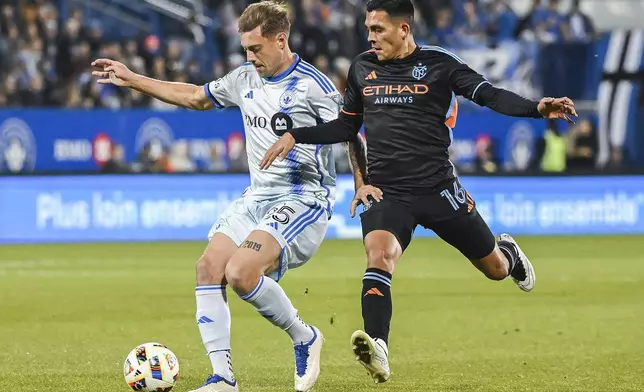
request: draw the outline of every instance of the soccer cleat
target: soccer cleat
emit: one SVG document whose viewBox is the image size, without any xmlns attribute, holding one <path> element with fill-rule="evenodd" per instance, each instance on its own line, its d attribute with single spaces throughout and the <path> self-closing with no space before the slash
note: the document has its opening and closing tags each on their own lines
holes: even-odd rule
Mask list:
<svg viewBox="0 0 644 392">
<path fill-rule="evenodd" d="M 498 240 L 508 242 L 514 246 L 518 254 L 518 259 L 510 275 L 519 288 L 527 293 L 533 289 L 536 279 L 533 267 L 529 260 L 514 239 L 508 234 L 501 234 Z"/>
<path fill-rule="evenodd" d="M 314 336 L 308 343 L 294 345 L 295 355 L 295 368 L 294 381 L 295 391 L 302 392 L 310 391 L 317 381 L 320 374 L 320 362 L 322 347 L 324 342 L 324 338 L 320 330 L 315 327 L 311 326 Z"/>
<path fill-rule="evenodd" d="M 375 383 L 384 383 L 390 378 L 390 371 L 388 361 L 388 351 L 386 343 L 380 339 L 372 339 L 369 335 L 362 331 L 358 330 L 352 334 L 351 338 L 352 350 L 356 356 L 356 360 L 366 368 L 373 379 Z"/>
<path fill-rule="evenodd" d="M 200 387 L 189 392 L 239 392 L 238 386 L 236 380 L 230 381 L 220 376 L 215 374 L 208 377 L 205 383 Z"/>
</svg>

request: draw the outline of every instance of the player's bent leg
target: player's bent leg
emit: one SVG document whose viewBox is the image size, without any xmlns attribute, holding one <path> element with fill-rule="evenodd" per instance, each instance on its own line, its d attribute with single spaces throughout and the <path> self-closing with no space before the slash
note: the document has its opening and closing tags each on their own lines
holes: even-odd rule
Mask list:
<svg viewBox="0 0 644 392">
<path fill-rule="evenodd" d="M 270 205 L 266 212 L 265 216 L 258 227 L 271 233 L 283 247 L 277 271 L 269 275 L 277 282 L 289 270 L 303 266 L 314 256 L 324 240 L 328 227 L 329 212 L 320 201 L 306 196 L 292 196 L 275 204 Z M 316 328 L 311 326 L 316 336 L 306 343 L 294 343 L 295 364 L 294 375 L 294 385 L 296 391 L 308 391 L 312 389 L 319 378 L 321 357 L 324 340 L 323 334 Z M 282 212 L 288 212 L 290 216 L 286 216 Z"/>
<path fill-rule="evenodd" d="M 230 336 L 231 320 L 226 294 L 225 268 L 229 260 L 237 250 L 237 245 L 230 237 L 221 233 L 215 233 L 196 265 L 196 274 L 197 286 L 195 291 L 197 308 L 196 317 L 201 336 L 213 368 L 213 372 L 202 386 L 194 391 L 205 392 L 233 392 L 238 390 L 232 369 Z"/>
<path fill-rule="evenodd" d="M 241 297 L 243 297 L 250 293 L 257 287 L 260 280 L 267 272 L 277 268 L 281 247 L 279 243 L 267 232 L 258 230 L 254 230 L 250 234 L 241 244 L 232 257 L 225 269 L 225 276 L 232 289 Z"/>
<path fill-rule="evenodd" d="M 276 240 L 272 234 L 262 230 L 255 230 L 246 239 L 227 265 L 226 272 L 226 279 L 241 299 L 253 305 L 260 314 L 274 325 L 284 330 L 291 338 L 294 346 L 296 367 L 295 374 L 295 390 L 300 391 L 309 391 L 315 383 L 319 375 L 319 361 L 323 338 L 321 332 L 316 328 L 308 325 L 302 321 L 287 295 L 278 283 L 264 275 L 274 272 L 279 265 L 279 257 L 282 250 L 280 243 Z"/>
<path fill-rule="evenodd" d="M 492 280 L 503 280 L 510 276 L 523 291 L 531 291 L 535 282 L 533 269 L 528 259 L 518 246 L 512 237 L 506 234 L 501 235 L 497 241 L 486 223 L 475 209 L 469 213 L 457 216 L 453 218 L 435 223 L 432 228 L 441 238 L 457 249 L 466 257 L 487 277 Z"/>
<path fill-rule="evenodd" d="M 498 281 L 506 279 L 509 275 L 509 263 L 505 256 L 499 248 L 496 245 L 490 254 L 480 258 L 476 257 L 470 259 L 473 265 L 478 269 L 489 279 Z"/>
</svg>

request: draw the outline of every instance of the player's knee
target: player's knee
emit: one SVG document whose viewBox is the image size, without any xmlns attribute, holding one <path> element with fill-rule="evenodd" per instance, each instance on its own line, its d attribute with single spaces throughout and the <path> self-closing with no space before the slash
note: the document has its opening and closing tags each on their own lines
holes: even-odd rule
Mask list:
<svg viewBox="0 0 644 392">
<path fill-rule="evenodd" d="M 205 254 L 196 261 L 196 279 L 198 285 L 213 284 L 225 284 L 225 276 L 224 272 L 226 263 L 223 261 L 219 261 Z"/>
<path fill-rule="evenodd" d="M 243 261 L 232 259 L 225 268 L 225 278 L 232 289 L 238 294 L 242 295 L 252 291 L 256 284 L 258 275 L 256 272 L 244 265 Z"/>
<path fill-rule="evenodd" d="M 367 254 L 368 268 L 376 268 L 392 273 L 398 256 L 396 252 L 392 249 L 388 249 L 385 247 L 372 247 L 367 249 Z"/>
</svg>

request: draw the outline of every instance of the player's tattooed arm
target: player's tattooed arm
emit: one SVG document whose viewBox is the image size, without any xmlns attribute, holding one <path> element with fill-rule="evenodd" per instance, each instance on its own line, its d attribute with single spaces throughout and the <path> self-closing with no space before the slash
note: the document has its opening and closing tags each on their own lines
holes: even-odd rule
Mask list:
<svg viewBox="0 0 644 392">
<path fill-rule="evenodd" d="M 368 184 L 367 177 L 367 167 L 366 146 L 364 140 L 360 134 L 357 134 L 355 140 L 350 142 L 343 142 L 342 144 L 349 157 L 351 169 L 354 177 L 355 189 L 358 189 L 364 185 Z"/>
<path fill-rule="evenodd" d="M 262 246 L 260 243 L 252 241 L 246 240 L 241 244 L 240 248 L 247 248 L 258 252 L 261 250 Z"/>
</svg>

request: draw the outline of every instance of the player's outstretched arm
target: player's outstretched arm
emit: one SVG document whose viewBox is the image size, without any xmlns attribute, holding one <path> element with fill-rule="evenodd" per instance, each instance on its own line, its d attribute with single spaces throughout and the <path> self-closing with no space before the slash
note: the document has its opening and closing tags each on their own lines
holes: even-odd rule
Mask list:
<svg viewBox="0 0 644 392">
<path fill-rule="evenodd" d="M 544 98 L 539 102 L 527 99 L 513 92 L 493 86 L 481 75 L 473 70 L 455 55 L 447 53 L 442 55 L 442 64 L 448 77 L 451 88 L 457 94 L 467 98 L 482 106 L 486 106 L 495 111 L 502 114 L 515 117 L 524 117 L 554 119 L 564 119 L 573 124 L 572 116 L 577 116 L 573 101 L 568 98 Z"/>
<path fill-rule="evenodd" d="M 362 125 L 362 116 L 355 116 L 341 113 L 337 119 L 319 125 L 292 129 L 287 132 L 267 150 L 260 164 L 260 169 L 266 170 L 278 156 L 281 160 L 285 159 L 287 155 L 294 147 L 296 143 L 307 144 L 334 144 L 342 142 L 353 141 Z"/>
<path fill-rule="evenodd" d="M 99 78 L 97 83 L 104 84 L 112 84 L 121 87 L 128 87 L 167 103 L 190 109 L 199 110 L 208 110 L 213 108 L 214 106 L 210 99 L 207 97 L 203 87 L 185 83 L 168 82 L 154 79 L 133 72 L 120 62 L 108 59 L 98 59 L 91 63 L 97 70 L 93 71 L 92 76 Z"/>
<path fill-rule="evenodd" d="M 502 89 L 486 84 L 480 88 L 480 92 L 475 96 L 475 102 L 480 105 L 488 107 L 497 112 L 503 114 L 516 117 L 527 117 L 551 119 L 564 119 L 570 123 L 574 123 L 570 116 L 577 116 L 574 103 L 571 99 L 566 97 L 560 98 L 544 98 L 539 102 L 532 101 L 510 91 Z"/>
</svg>

